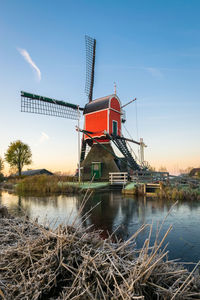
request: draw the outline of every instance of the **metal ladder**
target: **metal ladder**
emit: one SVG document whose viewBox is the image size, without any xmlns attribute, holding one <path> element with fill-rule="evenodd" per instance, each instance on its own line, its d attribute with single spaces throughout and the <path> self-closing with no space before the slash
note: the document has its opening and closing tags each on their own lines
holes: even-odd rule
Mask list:
<svg viewBox="0 0 200 300">
<path fill-rule="evenodd" d="M 113 135 L 112 136 L 112 140 L 115 145 L 120 151 L 127 160 L 130 167 L 134 170 L 140 170 L 140 168 L 139 166 L 131 154 L 126 144 L 126 141 L 122 139 L 119 139 L 121 138 Z"/>
</svg>

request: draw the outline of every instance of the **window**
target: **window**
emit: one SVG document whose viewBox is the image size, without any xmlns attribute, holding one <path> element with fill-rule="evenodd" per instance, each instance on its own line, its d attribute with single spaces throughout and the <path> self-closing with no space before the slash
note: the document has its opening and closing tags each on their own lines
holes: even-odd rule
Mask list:
<svg viewBox="0 0 200 300">
<path fill-rule="evenodd" d="M 94 164 L 94 171 L 95 171 L 99 170 L 99 164 Z"/>
<path fill-rule="evenodd" d="M 117 121 L 114 121 L 113 119 L 113 130 L 112 131 L 113 135 L 116 135 L 114 136 L 118 135 L 117 131 L 118 133 L 118 125 Z"/>
</svg>

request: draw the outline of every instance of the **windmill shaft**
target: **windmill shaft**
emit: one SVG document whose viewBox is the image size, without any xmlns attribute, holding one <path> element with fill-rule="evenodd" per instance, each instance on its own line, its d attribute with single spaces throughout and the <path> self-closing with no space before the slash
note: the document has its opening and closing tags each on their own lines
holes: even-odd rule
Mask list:
<svg viewBox="0 0 200 300">
<path fill-rule="evenodd" d="M 120 107 L 122 108 L 126 107 L 128 105 L 137 100 L 136 98 L 132 100 Z"/>
<path fill-rule="evenodd" d="M 130 142 L 134 143 L 138 145 L 141 145 L 141 143 L 136 141 L 132 139 L 129 139 L 124 137 L 120 137 L 116 136 L 115 138 L 116 138 Z"/>
</svg>

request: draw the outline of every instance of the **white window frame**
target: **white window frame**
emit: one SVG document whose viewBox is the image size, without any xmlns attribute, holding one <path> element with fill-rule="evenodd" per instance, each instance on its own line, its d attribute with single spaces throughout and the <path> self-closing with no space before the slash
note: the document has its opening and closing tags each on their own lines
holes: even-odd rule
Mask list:
<svg viewBox="0 0 200 300">
<path fill-rule="evenodd" d="M 116 135 L 118 135 L 118 121 L 114 120 L 112 120 L 112 134 L 114 134 L 114 130 L 113 130 L 114 128 L 113 123 L 114 125 L 114 121 L 117 125 Z"/>
</svg>

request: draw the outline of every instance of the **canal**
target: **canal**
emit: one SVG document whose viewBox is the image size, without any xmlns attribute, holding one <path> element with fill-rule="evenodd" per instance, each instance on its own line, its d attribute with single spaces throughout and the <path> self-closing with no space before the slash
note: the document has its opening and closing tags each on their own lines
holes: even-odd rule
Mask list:
<svg viewBox="0 0 200 300">
<path fill-rule="evenodd" d="M 173 227 L 166 240 L 170 260 L 179 258 L 181 262 L 198 262 L 200 259 L 200 202 L 194 201 L 178 203 L 175 207 L 171 208 L 174 203 L 163 199 L 156 199 L 137 198 L 133 196 L 128 196 L 124 197 L 120 192 L 104 192 L 102 193 L 96 193 L 91 196 L 80 213 L 77 219 L 78 224 L 86 227 L 93 225 L 94 229 L 101 230 L 101 237 L 106 238 L 110 232 L 111 234 L 114 230 L 118 239 L 127 239 L 143 224 L 153 224 L 153 229 L 151 238 L 151 242 L 154 242 L 158 228 L 168 213 L 168 215 L 162 227 L 159 239 L 161 239 L 171 224 Z M 39 223 L 55 228 L 57 226 L 62 223 L 71 224 L 79 211 L 83 200 L 83 196 L 47 196 L 43 197 L 25 196 L 20 196 L 0 190 L 0 205 L 6 205 L 10 213 L 20 217 L 25 214 L 32 219 L 37 219 Z M 137 237 L 136 242 L 138 248 L 140 248 L 147 237 L 150 229 L 146 229 Z M 90 212 L 87 216 L 88 210 Z"/>
</svg>

